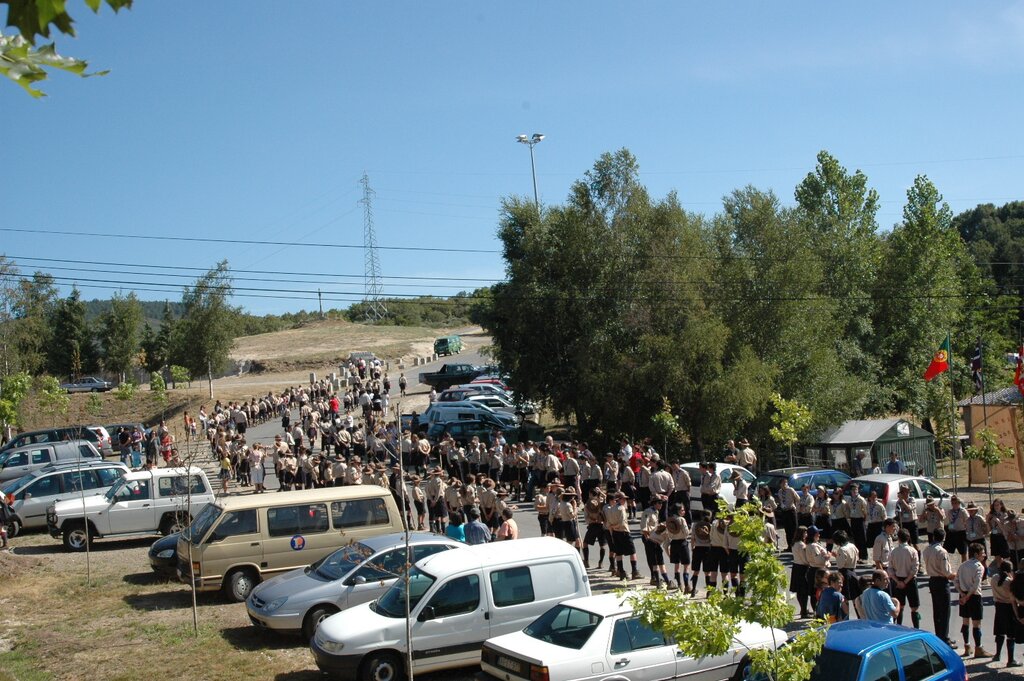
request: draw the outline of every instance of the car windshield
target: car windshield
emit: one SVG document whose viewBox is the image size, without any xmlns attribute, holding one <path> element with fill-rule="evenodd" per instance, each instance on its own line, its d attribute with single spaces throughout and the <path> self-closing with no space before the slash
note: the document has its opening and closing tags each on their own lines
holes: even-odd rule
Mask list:
<svg viewBox="0 0 1024 681">
<path fill-rule="evenodd" d="M 125 486 L 126 482 L 125 478 L 121 477 L 104 495 L 104 497 L 108 502 L 113 500 L 117 494 L 119 490 Z"/>
<path fill-rule="evenodd" d="M 208 504 L 195 518 L 188 528 L 182 531 L 181 536 L 194 545 L 198 546 L 209 531 L 212 526 L 220 516 L 222 509 L 212 504 Z"/>
<path fill-rule="evenodd" d="M 530 624 L 523 630 L 526 635 L 541 641 L 562 647 L 578 650 L 582 648 L 604 618 L 591 612 L 563 605 L 557 605 L 546 612 Z"/>
<path fill-rule="evenodd" d="M 406 598 L 406 580 L 402 579 L 395 582 L 373 606 L 374 611 L 384 616 L 397 618 L 405 616 Z M 414 567 L 408 574 L 409 590 L 409 608 L 411 612 L 436 580 L 436 578 Z"/>
<path fill-rule="evenodd" d="M 342 548 L 320 559 L 309 567 L 308 574 L 326 581 L 335 581 L 343 577 L 374 554 L 374 550 L 363 544 L 354 544 Z"/>
</svg>

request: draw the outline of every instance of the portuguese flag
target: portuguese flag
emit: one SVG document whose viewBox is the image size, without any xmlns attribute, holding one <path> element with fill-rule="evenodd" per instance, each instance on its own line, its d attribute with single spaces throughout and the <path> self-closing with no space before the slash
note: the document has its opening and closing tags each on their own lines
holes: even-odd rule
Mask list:
<svg viewBox="0 0 1024 681">
<path fill-rule="evenodd" d="M 950 341 L 948 334 L 946 338 L 934 355 L 930 364 L 924 374 L 924 378 L 927 382 L 931 380 L 936 376 L 947 371 L 949 367 Z"/>
</svg>

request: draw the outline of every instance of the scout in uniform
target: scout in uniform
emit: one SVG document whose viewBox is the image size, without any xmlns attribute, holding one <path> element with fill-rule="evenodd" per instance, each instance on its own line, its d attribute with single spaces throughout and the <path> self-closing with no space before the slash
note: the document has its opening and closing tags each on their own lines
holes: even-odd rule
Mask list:
<svg viewBox="0 0 1024 681">
<path fill-rule="evenodd" d="M 939 526 L 934 532 L 930 533 L 930 543 L 922 552 L 922 561 L 928 581 L 933 613 L 933 625 L 934 631 L 938 638 L 953 647 L 957 646 L 949 637 L 950 609 L 950 595 L 949 591 L 950 581 L 955 578 L 950 562 L 948 553 L 943 546 L 945 538 L 945 531 Z"/>
<path fill-rule="evenodd" d="M 849 525 L 849 533 L 854 543 L 858 548 L 860 559 L 865 561 L 868 556 L 866 538 L 867 500 L 859 494 L 859 486 L 856 482 L 850 486 L 851 499 L 847 502 L 847 518 Z"/>
<path fill-rule="evenodd" d="M 918 518 L 916 501 L 909 496 L 910 488 L 906 485 L 901 485 L 896 505 L 896 516 L 901 528 L 909 530 L 911 537 L 911 545 L 916 547 L 919 542 Z"/>
<path fill-rule="evenodd" d="M 692 572 L 690 593 L 695 595 L 698 579 L 703 565 L 706 587 L 711 585 L 709 574 L 711 570 L 711 559 L 709 555 L 711 544 L 710 538 L 711 532 L 711 513 L 708 509 L 698 513 L 692 528 Z"/>
<path fill-rule="evenodd" d="M 610 548 L 616 555 L 617 576 L 622 580 L 626 580 L 627 576 L 624 568 L 623 557 L 628 555 L 631 566 L 631 579 L 639 579 L 641 576 L 637 569 L 636 553 L 628 524 L 627 510 L 625 506 L 627 499 L 625 493 L 617 492 L 613 499 L 613 503 L 606 511 L 606 522 L 610 535 Z"/>
<path fill-rule="evenodd" d="M 946 539 L 945 548 L 951 553 L 955 552 L 960 554 L 962 562 L 967 560 L 967 543 L 966 539 L 967 517 L 966 511 L 961 505 L 960 500 L 955 494 L 951 499 L 951 508 L 946 517 Z"/>
<path fill-rule="evenodd" d="M 902 624 L 906 606 L 910 607 L 912 624 L 915 629 L 920 629 L 921 616 L 918 611 L 920 606 L 920 598 L 917 585 L 917 578 L 920 565 L 920 557 L 916 548 L 911 543 L 910 531 L 901 528 L 897 533 L 898 544 L 892 550 L 889 561 L 890 568 L 892 593 L 893 598 L 899 602 L 900 608 L 896 618 L 897 624 Z"/>
<path fill-rule="evenodd" d="M 867 499 L 867 514 L 866 541 L 869 546 L 873 546 L 875 538 L 882 532 L 883 524 L 887 517 L 885 505 L 878 500 L 876 492 L 873 490 L 869 492 Z"/>
<path fill-rule="evenodd" d="M 984 546 L 989 534 L 989 528 L 984 518 L 978 514 L 978 508 L 973 501 L 969 501 L 966 507 L 968 517 L 966 522 L 965 535 L 967 544 L 978 543 Z"/>
<path fill-rule="evenodd" d="M 586 530 L 583 545 L 584 566 L 589 569 L 590 547 L 597 543 L 599 547 L 599 557 L 596 567 L 600 568 L 604 560 L 606 551 L 606 543 L 603 508 L 605 498 L 600 489 L 595 487 L 592 491 L 588 500 L 584 507 L 584 517 L 586 525 Z"/>
<path fill-rule="evenodd" d="M 690 580 L 690 570 L 691 558 L 689 542 L 690 530 L 680 507 L 680 514 L 670 516 L 666 522 L 666 530 L 669 541 L 669 560 L 674 567 L 674 577 L 677 588 L 687 594 L 691 593 Z"/>
</svg>

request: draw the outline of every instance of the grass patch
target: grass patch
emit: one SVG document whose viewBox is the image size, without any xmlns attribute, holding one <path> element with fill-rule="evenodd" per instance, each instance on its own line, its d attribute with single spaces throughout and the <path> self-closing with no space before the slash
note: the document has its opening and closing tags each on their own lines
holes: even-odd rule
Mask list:
<svg viewBox="0 0 1024 681">
<path fill-rule="evenodd" d="M 48 681 L 54 677 L 52 675 L 36 667 L 34 656 L 20 649 L 16 649 L 5 653 L 0 653 L 0 681 Z"/>
</svg>

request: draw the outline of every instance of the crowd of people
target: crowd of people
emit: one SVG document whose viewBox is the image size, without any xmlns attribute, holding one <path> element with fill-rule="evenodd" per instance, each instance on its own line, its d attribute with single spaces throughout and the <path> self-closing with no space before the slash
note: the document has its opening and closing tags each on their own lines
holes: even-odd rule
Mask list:
<svg viewBox="0 0 1024 681">
<path fill-rule="evenodd" d="M 449 434 L 435 444 L 415 432 L 417 426 L 388 419 L 390 382 L 381 365 L 350 365 L 348 387 L 338 392 L 326 379 L 255 399 L 200 408 L 196 417 L 184 413 L 184 435 L 191 442 L 204 436 L 218 465 L 222 493 L 232 480 L 263 494 L 271 467 L 282 491 L 370 483 L 391 489 L 411 528 L 436 532 L 470 544 L 518 539 L 517 504 L 531 503 L 542 535 L 557 537 L 578 548 L 587 568 L 605 569 L 618 580 L 641 580 L 636 542 L 640 542 L 651 585 L 697 596 L 701 573 L 705 588 L 743 593 L 745 557 L 733 528 L 734 513 L 718 511 L 723 478 L 716 462 L 701 462 L 694 472 L 662 459 L 651 443 L 622 440 L 617 451 L 597 457 L 585 442 L 507 442 L 499 430 L 486 441 L 476 437 L 462 447 Z M 791 488 L 784 478 L 775 492 L 764 484 L 752 490 L 738 470 L 732 472 L 735 508 L 757 503 L 764 543 L 791 557 L 789 591 L 793 593 L 802 619 L 814 617 L 835 621 L 853 617 L 921 626 L 919 575 L 926 576 L 936 634 L 951 645 L 951 593 L 955 595 L 964 655 L 1000 660 L 1005 647 L 1007 666 L 1018 666 L 1014 643 L 1024 637 L 1024 520 L 997 500 L 985 512 L 953 495 L 948 510 L 929 496 L 920 518 L 909 486 L 901 486 L 894 507 L 887 508 L 872 489 L 864 496 L 855 482 L 847 489 Z M 181 464 L 176 442 L 163 422 L 149 432 L 124 430 L 115 436 L 121 456 L 134 467 Z M 727 442 L 719 460 L 757 473 L 758 459 L 748 441 Z M 246 442 L 248 427 L 274 420 L 281 424 L 272 445 Z M 997 645 L 993 655 L 980 644 L 984 621 L 991 620 Z M 987 580 L 995 605 L 985 608 L 980 593 Z M 893 458 L 885 470 L 904 470 Z"/>
</svg>

